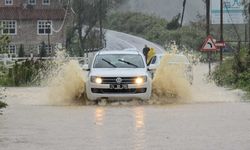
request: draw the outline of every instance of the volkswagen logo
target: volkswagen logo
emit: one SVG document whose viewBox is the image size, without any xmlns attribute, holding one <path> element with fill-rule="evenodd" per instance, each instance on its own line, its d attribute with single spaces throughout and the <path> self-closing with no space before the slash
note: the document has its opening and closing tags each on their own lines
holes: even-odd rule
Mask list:
<svg viewBox="0 0 250 150">
<path fill-rule="evenodd" d="M 116 83 L 120 84 L 121 82 L 122 84 L 122 78 L 118 77 L 117 79 L 116 77 Z"/>
</svg>

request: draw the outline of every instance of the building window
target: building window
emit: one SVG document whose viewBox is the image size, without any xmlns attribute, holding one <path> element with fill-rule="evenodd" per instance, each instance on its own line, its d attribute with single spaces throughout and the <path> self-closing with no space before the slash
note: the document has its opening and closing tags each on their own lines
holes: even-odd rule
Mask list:
<svg viewBox="0 0 250 150">
<path fill-rule="evenodd" d="M 13 5 L 13 0 L 5 0 L 5 5 Z"/>
<path fill-rule="evenodd" d="M 44 46 L 46 51 L 46 54 L 52 54 L 52 46 L 50 45 L 45 44 Z M 42 44 L 41 43 L 38 47 L 38 54 L 40 54 L 42 48 Z"/>
<path fill-rule="evenodd" d="M 52 32 L 51 29 L 52 25 L 52 21 L 44 20 L 39 20 L 37 23 L 37 34 L 40 35 L 46 35 L 50 34 L 51 36 Z"/>
<path fill-rule="evenodd" d="M 6 45 L 6 49 L 8 53 L 14 55 L 12 54 L 16 54 L 16 45 L 11 44 L 7 46 Z"/>
<path fill-rule="evenodd" d="M 28 0 L 28 4 L 32 5 L 36 5 L 36 0 Z"/>
<path fill-rule="evenodd" d="M 43 0 L 42 4 L 45 5 L 50 5 L 50 0 Z"/>
<path fill-rule="evenodd" d="M 16 35 L 17 29 L 17 24 L 15 20 L 4 20 L 2 21 L 1 22 L 2 30 L 2 34 L 7 35 Z"/>
</svg>

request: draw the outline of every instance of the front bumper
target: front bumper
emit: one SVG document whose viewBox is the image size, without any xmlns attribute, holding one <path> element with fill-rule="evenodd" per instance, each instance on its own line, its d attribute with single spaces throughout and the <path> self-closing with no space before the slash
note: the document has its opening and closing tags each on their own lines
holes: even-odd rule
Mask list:
<svg viewBox="0 0 250 150">
<path fill-rule="evenodd" d="M 151 95 L 152 88 L 151 87 L 151 80 L 150 80 L 145 83 L 140 85 L 134 84 L 128 84 L 128 85 L 127 89 L 112 89 L 110 86 L 110 84 L 99 84 L 93 83 L 89 81 L 86 84 L 86 91 L 88 99 L 92 101 L 101 99 L 120 100 L 129 100 L 134 99 L 149 100 Z"/>
</svg>

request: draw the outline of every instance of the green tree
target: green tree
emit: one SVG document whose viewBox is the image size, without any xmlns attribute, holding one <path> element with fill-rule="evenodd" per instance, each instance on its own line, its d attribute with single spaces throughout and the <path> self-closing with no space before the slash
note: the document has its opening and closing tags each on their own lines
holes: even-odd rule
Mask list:
<svg viewBox="0 0 250 150">
<path fill-rule="evenodd" d="M 23 44 L 21 44 L 19 48 L 18 57 L 24 57 L 25 55 Z"/>
<path fill-rule="evenodd" d="M 75 13 L 74 20 L 75 18 L 76 26 L 77 27 L 73 28 L 77 30 L 79 41 L 79 46 L 81 50 L 80 53 L 81 56 L 84 52 L 82 51 L 86 48 L 85 45 L 86 41 L 88 37 L 94 28 L 96 25 L 97 27 L 98 20 L 100 23 L 100 32 L 102 32 L 102 27 L 101 23 L 107 11 L 107 0 L 94 0 L 96 1 L 88 0 L 74 0 L 72 4 L 72 7 Z M 100 33 L 101 36 L 104 33 Z"/>
<path fill-rule="evenodd" d="M 68 31 L 66 43 L 67 43 L 67 48 L 71 47 L 71 46 L 75 41 L 79 41 L 76 43 L 78 44 L 77 49 L 80 49 L 78 53 L 81 57 L 83 54 L 85 49 L 95 48 L 97 47 L 101 47 L 105 44 L 103 42 L 105 38 L 103 28 L 103 23 L 106 19 L 106 18 L 108 11 L 122 3 L 126 2 L 126 0 L 72 0 L 71 4 L 70 4 L 72 9 L 74 22 L 73 27 L 69 28 Z M 96 42 L 97 45 L 93 45 L 93 41 L 94 37 Z M 67 2 L 67 0 L 64 0 L 63 2 L 64 6 Z M 76 40 L 74 39 L 75 33 L 77 34 L 77 38 Z M 96 29 L 99 28 L 99 30 Z"/>
<path fill-rule="evenodd" d="M 6 48 L 6 46 L 10 43 L 10 39 L 9 36 L 5 35 L 0 35 L 0 54 L 7 53 Z M 1 32 L 1 28 L 0 30 Z"/>
<path fill-rule="evenodd" d="M 167 28 L 169 30 L 175 30 L 179 28 L 180 26 L 179 19 L 180 21 L 181 14 L 179 13 L 178 15 L 174 16 L 170 22 L 168 23 Z"/>
<path fill-rule="evenodd" d="M 6 46 L 10 43 L 10 39 L 9 36 L 5 35 L 0 35 L 0 54 L 7 53 L 6 48 Z M 1 101 L 4 97 L 5 95 L 2 94 L 3 91 L 0 89 L 0 109 L 3 108 L 4 108 L 8 105 L 7 104 Z M 0 33 L 2 29 L 1 26 L 1 21 L 0 23 Z M 0 73 L 2 70 L 1 68 Z M 3 80 L 2 77 L 1 80 Z"/>
<path fill-rule="evenodd" d="M 47 52 L 45 43 L 44 40 L 41 44 L 40 48 L 38 49 L 40 50 L 39 53 L 40 51 L 39 56 L 42 57 L 47 57 Z"/>
</svg>

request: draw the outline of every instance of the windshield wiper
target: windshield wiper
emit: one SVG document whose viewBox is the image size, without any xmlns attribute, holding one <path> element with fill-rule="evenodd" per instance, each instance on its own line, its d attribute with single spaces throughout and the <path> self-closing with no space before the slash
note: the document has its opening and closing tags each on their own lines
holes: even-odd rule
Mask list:
<svg viewBox="0 0 250 150">
<path fill-rule="evenodd" d="M 138 66 L 130 62 L 120 59 L 117 60 L 121 62 L 122 62 L 135 67 L 138 68 Z"/>
<path fill-rule="evenodd" d="M 109 61 L 103 58 L 102 59 L 102 60 L 110 65 L 115 68 L 117 68 L 117 66 L 113 64 Z"/>
</svg>

